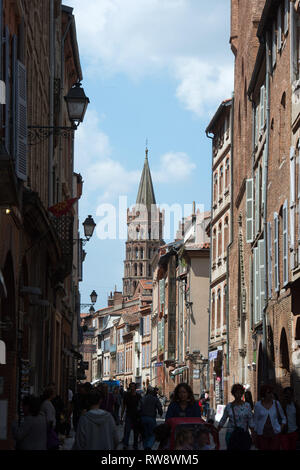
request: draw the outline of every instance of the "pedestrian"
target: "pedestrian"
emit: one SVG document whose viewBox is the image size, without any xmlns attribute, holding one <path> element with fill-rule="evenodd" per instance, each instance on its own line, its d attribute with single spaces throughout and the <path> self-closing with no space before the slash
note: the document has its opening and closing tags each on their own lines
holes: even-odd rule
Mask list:
<svg viewBox="0 0 300 470">
<path fill-rule="evenodd" d="M 300 421 L 300 406 L 294 399 L 294 392 L 292 387 L 286 387 L 283 391 L 283 395 L 282 408 L 284 412 L 287 422 L 286 428 L 282 429 L 281 440 L 281 446 L 282 450 L 296 450 L 297 442 L 299 437 Z"/>
<path fill-rule="evenodd" d="M 73 450 L 115 450 L 119 442 L 117 428 L 111 413 L 108 412 L 99 408 L 100 404 L 104 397 L 100 391 L 96 390 L 92 390 L 88 396 L 88 411 L 81 415 L 78 423 Z"/>
<path fill-rule="evenodd" d="M 156 417 L 158 412 L 161 417 L 163 415 L 163 411 L 161 403 L 157 395 L 157 391 L 150 386 L 148 386 L 147 393 L 143 398 L 141 402 L 141 421 L 143 428 L 143 446 L 145 450 L 151 450 L 152 447 L 155 441 L 155 437 L 153 432 L 156 425 Z"/>
<path fill-rule="evenodd" d="M 235 399 L 226 405 L 223 415 L 218 426 L 218 430 L 219 432 L 229 419 L 229 426 L 228 426 L 225 438 L 227 450 L 248 450 L 251 448 L 252 440 L 249 433 L 249 427 L 251 430 L 251 434 L 252 434 L 254 426 L 252 410 L 250 405 L 242 400 L 244 393 L 244 387 L 240 384 L 234 384 L 231 389 L 231 393 Z"/>
<path fill-rule="evenodd" d="M 138 448 L 138 438 L 140 431 L 140 411 L 141 399 L 140 395 L 136 391 L 136 384 L 132 382 L 129 386 L 129 390 L 124 395 L 122 408 L 121 413 L 121 421 L 122 423 L 125 410 L 126 412 L 125 420 L 124 437 L 123 441 L 124 445 L 123 448 L 125 451 L 128 447 L 130 434 L 132 430 L 134 434 L 134 449 L 137 450 Z"/>
<path fill-rule="evenodd" d="M 269 385 L 262 385 L 260 391 L 260 400 L 255 404 L 254 411 L 254 424 L 256 447 L 260 450 L 280 450 L 280 438 L 281 432 L 286 424 L 286 418 L 279 402 L 280 401 L 274 400 L 273 387 Z"/>
<path fill-rule="evenodd" d="M 88 407 L 88 397 L 89 393 L 93 390 L 92 385 L 88 382 L 83 383 L 85 384 L 79 384 L 78 388 L 78 392 L 73 396 L 72 408 L 73 414 L 73 427 L 75 431 L 77 430 L 77 426 L 81 415 L 87 411 Z"/>
<path fill-rule="evenodd" d="M 42 397 L 41 412 L 45 414 L 47 425 L 47 450 L 59 450 L 59 440 L 58 435 L 56 431 L 56 411 L 52 401 L 55 398 L 56 394 L 53 384 L 47 386 L 43 393 Z"/>
<path fill-rule="evenodd" d="M 195 400 L 193 392 L 191 388 L 188 384 L 184 383 L 180 383 L 175 388 L 171 403 L 169 404 L 166 415 L 166 420 L 170 418 L 177 417 L 201 417 L 201 412 L 200 408 L 198 404 Z"/>
<path fill-rule="evenodd" d="M 181 429 L 179 429 L 176 435 L 175 442 L 175 446 L 174 450 L 188 450 L 190 451 L 194 449 L 194 438 L 192 430 L 188 428 L 184 427 Z"/>
<path fill-rule="evenodd" d="M 247 404 L 248 402 L 250 406 L 252 411 L 253 411 L 254 407 L 253 399 L 252 398 L 252 394 L 250 390 L 246 390 L 244 394 L 245 401 Z"/>
<path fill-rule="evenodd" d="M 121 424 L 120 423 L 119 411 L 122 403 L 122 400 L 118 386 L 113 389 L 114 405 L 113 412 L 113 416 L 117 425 Z"/>
<path fill-rule="evenodd" d="M 113 416 L 114 410 L 114 397 L 112 393 L 109 390 L 108 384 L 104 383 L 100 383 L 97 388 L 102 394 L 103 398 L 100 404 L 100 408 L 111 413 Z"/>
<path fill-rule="evenodd" d="M 18 416 L 17 421 L 12 424 L 12 433 L 16 443 L 16 450 L 47 450 L 47 424 L 45 415 L 41 413 L 41 403 L 40 398 L 30 395 L 24 397 L 22 401 L 22 407 L 24 415 L 24 421 L 18 426 Z"/>
</svg>

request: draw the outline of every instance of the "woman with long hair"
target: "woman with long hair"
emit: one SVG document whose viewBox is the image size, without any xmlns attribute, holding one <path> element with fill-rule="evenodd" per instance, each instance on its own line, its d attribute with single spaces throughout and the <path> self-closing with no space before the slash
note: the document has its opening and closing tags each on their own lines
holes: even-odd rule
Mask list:
<svg viewBox="0 0 300 470">
<path fill-rule="evenodd" d="M 186 383 L 181 383 L 177 385 L 174 391 L 173 397 L 166 414 L 166 420 L 170 418 L 179 417 L 201 417 L 201 410 L 198 403 L 195 400 L 193 392 L 190 386 Z"/>
</svg>

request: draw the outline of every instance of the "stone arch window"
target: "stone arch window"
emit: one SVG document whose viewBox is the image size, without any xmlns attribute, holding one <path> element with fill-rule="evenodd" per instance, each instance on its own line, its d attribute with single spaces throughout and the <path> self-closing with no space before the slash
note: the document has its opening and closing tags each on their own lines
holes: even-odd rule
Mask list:
<svg viewBox="0 0 300 470">
<path fill-rule="evenodd" d="M 211 308 L 211 336 L 214 336 L 215 328 L 215 294 L 213 291 L 212 295 Z"/>
<path fill-rule="evenodd" d="M 223 320 L 222 325 L 223 323 L 223 328 L 226 328 L 226 320 L 227 322 L 226 313 L 226 302 L 227 286 L 228 285 L 224 284 L 223 291 L 222 302 L 223 300 L 223 306 L 222 311 L 223 309 Z"/>
<path fill-rule="evenodd" d="M 212 251 L 213 251 L 212 255 L 212 259 L 215 261 L 217 257 L 216 248 L 216 229 L 214 229 L 213 232 Z"/>
<path fill-rule="evenodd" d="M 137 276 L 137 271 L 138 267 L 137 269 L 137 263 L 135 263 L 134 266 L 134 275 Z"/>
<path fill-rule="evenodd" d="M 140 259 L 144 259 L 144 250 L 141 246 L 140 251 Z"/>
<path fill-rule="evenodd" d="M 131 258 L 131 250 L 130 246 L 127 250 L 127 259 L 130 260 Z"/>
<path fill-rule="evenodd" d="M 213 198 L 215 203 L 217 202 L 218 194 L 218 175 L 217 170 L 214 174 L 214 181 Z"/>
<path fill-rule="evenodd" d="M 229 239 L 229 229 L 228 216 L 226 216 L 224 222 L 224 251 L 226 251 L 228 245 Z"/>
<path fill-rule="evenodd" d="M 223 183 L 224 177 L 223 179 L 224 173 L 223 165 L 221 165 L 220 170 L 219 186 L 219 190 L 220 196 L 222 195 L 223 191 Z"/>
<path fill-rule="evenodd" d="M 144 264 L 140 263 L 140 276 L 143 276 L 143 265 Z"/>
<path fill-rule="evenodd" d="M 152 269 L 150 263 L 148 266 L 148 276 L 151 277 L 152 277 Z"/>
<path fill-rule="evenodd" d="M 220 257 L 222 253 L 222 222 L 220 222 L 218 228 L 218 257 Z"/>
<path fill-rule="evenodd" d="M 137 246 L 135 249 L 135 259 L 138 259 L 139 255 L 139 251 Z"/>
<path fill-rule="evenodd" d="M 217 292 L 217 332 L 220 328 L 221 324 L 221 301 L 222 303 L 221 296 L 221 289 L 219 288 Z"/>
<path fill-rule="evenodd" d="M 227 189 L 229 185 L 229 172 L 230 162 L 229 157 L 228 157 L 225 162 L 225 189 Z"/>
<path fill-rule="evenodd" d="M 151 246 L 148 250 L 148 258 L 151 259 L 152 254 L 152 250 Z"/>
<path fill-rule="evenodd" d="M 280 342 L 280 366 L 282 370 L 284 375 L 285 375 L 290 372 L 289 352 L 288 345 L 287 337 L 285 329 L 283 328 L 281 333 Z"/>
</svg>

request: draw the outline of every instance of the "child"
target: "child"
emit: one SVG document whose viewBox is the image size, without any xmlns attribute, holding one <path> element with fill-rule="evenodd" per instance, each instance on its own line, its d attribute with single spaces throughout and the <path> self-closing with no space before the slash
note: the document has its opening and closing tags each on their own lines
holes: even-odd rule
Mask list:
<svg viewBox="0 0 300 470">
<path fill-rule="evenodd" d="M 194 439 L 193 434 L 191 430 L 186 428 L 183 428 L 178 431 L 176 435 L 175 444 L 175 450 L 193 450 Z"/>
<path fill-rule="evenodd" d="M 209 430 L 204 427 L 202 428 L 200 428 L 197 434 L 197 444 L 198 442 L 197 450 L 210 450 L 212 449 L 210 445 L 208 444 L 209 440 Z"/>
</svg>

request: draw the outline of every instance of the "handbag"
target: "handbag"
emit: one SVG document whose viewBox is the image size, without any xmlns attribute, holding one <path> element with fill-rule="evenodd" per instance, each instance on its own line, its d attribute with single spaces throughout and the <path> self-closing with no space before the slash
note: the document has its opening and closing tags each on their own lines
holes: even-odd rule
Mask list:
<svg viewBox="0 0 300 470">
<path fill-rule="evenodd" d="M 228 441 L 228 450 L 246 450 L 244 451 L 250 450 L 252 444 L 252 440 L 250 435 L 248 431 L 244 431 L 244 429 L 236 425 L 236 421 L 233 404 L 231 404 L 232 411 L 233 415 L 234 425 L 235 426 L 233 432 L 232 432 Z"/>
</svg>

